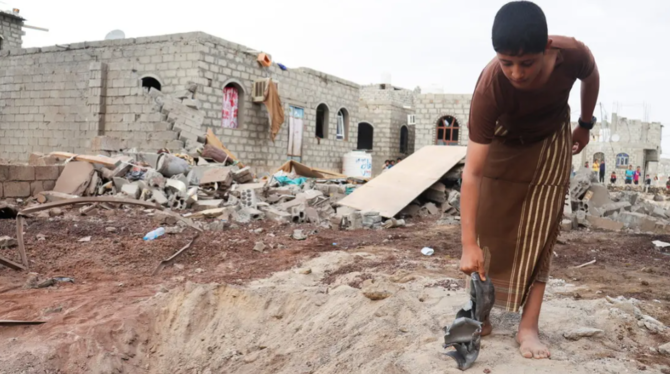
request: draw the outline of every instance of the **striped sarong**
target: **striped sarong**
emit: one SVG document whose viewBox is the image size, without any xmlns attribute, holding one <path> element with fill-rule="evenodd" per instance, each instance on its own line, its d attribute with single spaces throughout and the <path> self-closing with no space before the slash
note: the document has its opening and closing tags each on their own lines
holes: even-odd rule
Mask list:
<svg viewBox="0 0 670 374">
<path fill-rule="evenodd" d="M 479 244 L 485 253 L 487 274 L 492 280 L 496 290 L 496 306 L 516 313 L 523 304 L 534 281 L 547 282 L 553 250 L 559 232 L 569 180 L 572 142 L 569 115 L 562 128 L 550 137 L 532 144 L 510 145 L 505 142 L 506 129 L 496 128 L 496 136 L 490 146 L 487 160 L 484 168 L 476 222 L 476 228 Z"/>
</svg>

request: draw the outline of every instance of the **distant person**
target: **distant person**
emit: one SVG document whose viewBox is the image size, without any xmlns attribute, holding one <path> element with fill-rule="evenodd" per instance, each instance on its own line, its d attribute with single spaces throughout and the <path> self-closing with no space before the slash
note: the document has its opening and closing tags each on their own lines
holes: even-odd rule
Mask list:
<svg viewBox="0 0 670 374">
<path fill-rule="evenodd" d="M 600 163 L 599 168 L 599 179 L 600 183 L 605 183 L 605 177 L 606 169 L 605 162 L 604 160 Z"/>
<path fill-rule="evenodd" d="M 638 166 L 635 171 L 634 174 L 633 181 L 635 185 L 639 185 L 640 176 L 641 176 L 640 166 Z"/>
<path fill-rule="evenodd" d="M 400 163 L 403 159 L 400 157 L 398 157 L 396 161 L 396 164 Z"/>
<path fill-rule="evenodd" d="M 670 189 L 670 176 L 669 176 L 667 181 L 666 182 L 666 188 L 669 189 Z"/>
<path fill-rule="evenodd" d="M 610 181 L 613 186 L 615 184 L 617 179 L 617 175 L 615 171 L 612 171 L 610 178 Z"/>
<path fill-rule="evenodd" d="M 625 172 L 625 184 L 632 184 L 634 178 L 635 172 L 633 169 L 632 165 L 629 165 L 628 169 Z"/>
<path fill-rule="evenodd" d="M 592 172 L 597 179 L 598 177 L 599 172 L 600 168 L 599 165 L 599 161 L 597 160 L 593 162 L 592 168 Z"/>
<path fill-rule="evenodd" d="M 388 168 L 390 169 L 391 168 L 394 166 L 395 166 L 395 161 L 393 160 L 389 160 L 389 164 L 390 163 Z"/>
<path fill-rule="evenodd" d="M 390 160 L 385 160 L 384 169 L 388 169 L 390 166 Z"/>
<path fill-rule="evenodd" d="M 589 169 L 589 164 L 587 160 L 584 165 L 585 170 L 586 169 Z"/>
</svg>

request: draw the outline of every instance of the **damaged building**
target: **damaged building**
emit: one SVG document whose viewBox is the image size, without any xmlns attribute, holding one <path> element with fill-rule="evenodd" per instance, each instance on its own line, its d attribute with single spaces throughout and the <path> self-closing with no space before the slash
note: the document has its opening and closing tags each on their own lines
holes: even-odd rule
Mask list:
<svg viewBox="0 0 670 374">
<path fill-rule="evenodd" d="M 420 88 L 409 90 L 394 86 L 389 82 L 362 86 L 341 78 L 307 68 L 288 68 L 259 51 L 200 32 L 181 34 L 76 43 L 37 48 L 21 49 L 23 19 L 16 14 L 0 13 L 0 159 L 8 161 L 26 161 L 31 152 L 48 153 L 54 151 L 107 154 L 122 149 L 155 152 L 163 147 L 171 150 L 194 149 L 200 137 L 210 128 L 232 153 L 255 171 L 271 171 L 288 160 L 294 160 L 319 168 L 340 172 L 343 168 L 343 155 L 358 150 L 372 155 L 365 176 L 379 175 L 386 160 L 402 158 L 427 145 L 466 145 L 468 137 L 467 123 L 472 94 L 423 93 Z M 617 168 L 630 164 L 642 166 L 651 173 L 656 172 L 660 151 L 660 124 L 628 120 L 613 115 L 612 121 L 599 126 L 593 133 L 595 138 L 584 153 L 572 160 L 576 167 L 583 167 L 584 162 L 602 158 Z M 276 84 L 284 115 L 279 131 L 273 137 L 266 107 L 262 102 L 269 78 Z"/>
</svg>

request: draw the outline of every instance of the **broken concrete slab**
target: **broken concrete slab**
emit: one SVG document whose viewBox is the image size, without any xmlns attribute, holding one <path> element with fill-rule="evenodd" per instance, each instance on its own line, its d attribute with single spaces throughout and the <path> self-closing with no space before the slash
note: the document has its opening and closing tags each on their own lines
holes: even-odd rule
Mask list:
<svg viewBox="0 0 670 374">
<path fill-rule="evenodd" d="M 218 208 L 222 206 L 224 202 L 222 199 L 216 199 L 214 200 L 199 200 L 194 203 L 193 207 L 194 211 L 201 211 L 211 209 Z"/>
<path fill-rule="evenodd" d="M 631 206 L 631 203 L 627 201 L 622 201 L 618 202 L 615 202 L 604 205 L 599 208 L 604 211 L 603 215 L 606 216 L 611 216 L 615 214 L 613 213 L 621 213 L 626 210 L 630 210 Z"/>
<path fill-rule="evenodd" d="M 282 223 L 286 223 L 290 221 L 291 221 L 292 216 L 288 213 L 283 211 L 278 210 L 272 207 L 265 207 L 261 209 L 265 214 L 267 218 L 276 222 Z"/>
<path fill-rule="evenodd" d="M 316 209 L 312 207 L 309 207 L 305 209 L 305 213 L 306 219 L 308 222 L 316 224 L 320 223 L 321 219 L 320 218 L 319 213 Z"/>
<path fill-rule="evenodd" d="M 137 184 L 133 183 L 129 183 L 122 186 L 121 192 L 129 197 L 134 199 L 138 199 L 140 195 L 141 191 L 140 186 Z"/>
<path fill-rule="evenodd" d="M 406 158 L 402 162 L 366 183 L 341 200 L 338 204 L 361 210 L 379 212 L 384 218 L 392 218 L 426 190 L 439 180 L 465 157 L 466 147 L 453 146 L 449 147 L 435 146 L 425 146 Z"/>
<path fill-rule="evenodd" d="M 591 337 L 598 336 L 602 335 L 604 331 L 599 329 L 592 328 L 586 327 L 581 327 L 564 333 L 563 335 L 566 339 L 576 341 L 586 337 Z"/>
<path fill-rule="evenodd" d="M 0 248 L 9 248 L 14 247 L 18 245 L 17 240 L 8 236 L 1 236 L 0 239 Z"/>
<path fill-rule="evenodd" d="M 250 166 L 249 168 L 248 166 L 233 172 L 233 177 L 236 182 L 241 184 L 253 182 L 254 177 L 252 172 L 251 174 Z"/>
<path fill-rule="evenodd" d="M 592 195 L 589 200 L 591 207 L 599 208 L 605 205 L 612 203 L 610 198 L 608 189 L 604 185 L 598 184 L 592 184 L 589 188 L 587 192 L 590 192 Z"/>
<path fill-rule="evenodd" d="M 440 211 L 434 203 L 426 203 L 422 208 L 422 210 L 426 212 L 429 215 L 434 215 L 440 213 Z"/>
<path fill-rule="evenodd" d="M 657 221 L 653 219 L 647 215 L 641 213 L 629 212 L 623 212 L 618 216 L 617 220 L 622 223 L 627 227 L 633 229 L 638 229 L 642 232 L 651 232 L 655 229 Z"/>
<path fill-rule="evenodd" d="M 53 191 L 68 194 L 82 196 L 89 185 L 93 174 L 95 170 L 91 163 L 82 161 L 74 161 L 66 164 L 64 169 L 57 181 Z"/>
<path fill-rule="evenodd" d="M 213 183 L 218 183 L 224 186 L 228 187 L 233 183 L 233 178 L 232 169 L 228 167 L 203 167 L 205 168 L 202 172 L 202 176 L 199 180 L 199 184 L 201 185 Z M 202 166 L 197 168 L 203 168 Z"/>
<path fill-rule="evenodd" d="M 371 228 L 377 225 L 377 226 L 381 224 L 382 220 L 382 219 L 381 215 L 377 212 L 367 211 L 369 212 L 363 212 L 362 215 L 362 223 L 364 227 Z"/>
<path fill-rule="evenodd" d="M 573 225 L 573 221 L 569 219 L 563 219 L 561 223 L 561 231 L 569 231 L 572 229 Z"/>
<path fill-rule="evenodd" d="M 625 225 L 621 222 L 618 222 L 610 219 L 598 217 L 591 215 L 587 215 L 587 219 L 593 229 L 600 229 L 610 231 L 621 231 Z"/>
<path fill-rule="evenodd" d="M 158 189 L 153 189 L 151 193 L 152 197 L 151 200 L 155 202 L 160 205 L 166 205 L 168 204 L 168 200 L 165 194 L 162 190 Z"/>
<path fill-rule="evenodd" d="M 113 179 L 114 187 L 115 187 L 117 191 L 121 191 L 124 185 L 128 184 L 129 182 L 127 179 L 119 177 L 114 177 Z"/>
</svg>

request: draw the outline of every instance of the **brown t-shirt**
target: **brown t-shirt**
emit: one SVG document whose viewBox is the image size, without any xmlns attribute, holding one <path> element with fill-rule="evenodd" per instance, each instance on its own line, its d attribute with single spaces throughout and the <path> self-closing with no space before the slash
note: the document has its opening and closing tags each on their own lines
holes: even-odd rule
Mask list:
<svg viewBox="0 0 670 374">
<path fill-rule="evenodd" d="M 571 89 L 576 80 L 588 77 L 594 70 L 595 62 L 590 50 L 582 43 L 571 37 L 557 36 L 550 36 L 553 42 L 551 47 L 558 50 L 556 64 L 547 82 L 542 88 L 531 91 L 524 91 L 514 88 L 503 72 L 497 58 L 491 61 L 482 72 L 476 86 L 471 105 L 468 127 L 470 140 L 482 144 L 489 144 L 493 139 L 497 122 L 507 131 L 505 138 L 511 141 L 526 143 L 542 140 L 559 129 L 569 112 L 568 100 Z"/>
</svg>

